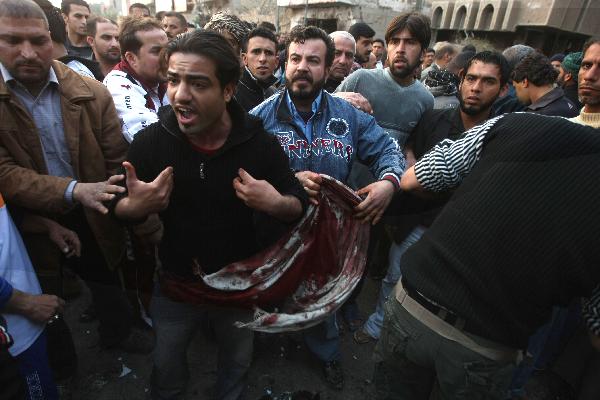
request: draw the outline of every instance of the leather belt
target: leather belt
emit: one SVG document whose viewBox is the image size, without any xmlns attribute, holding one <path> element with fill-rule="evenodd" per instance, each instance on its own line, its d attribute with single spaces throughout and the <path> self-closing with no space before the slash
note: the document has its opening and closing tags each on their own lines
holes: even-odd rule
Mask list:
<svg viewBox="0 0 600 400">
<path fill-rule="evenodd" d="M 522 357 L 522 352 L 478 336 L 474 338 L 458 326 L 466 326 L 464 320 L 447 310 L 432 303 L 428 303 L 429 307 L 426 307 L 410 295 L 406 290 L 402 281 L 399 281 L 395 288 L 396 300 L 402 305 L 404 309 L 420 322 L 439 335 L 449 340 L 456 342 L 469 349 L 491 360 L 503 362 L 513 362 L 518 363 Z M 440 316 L 442 315 L 447 318 L 450 314 L 450 320 L 456 320 L 453 325 Z"/>
</svg>

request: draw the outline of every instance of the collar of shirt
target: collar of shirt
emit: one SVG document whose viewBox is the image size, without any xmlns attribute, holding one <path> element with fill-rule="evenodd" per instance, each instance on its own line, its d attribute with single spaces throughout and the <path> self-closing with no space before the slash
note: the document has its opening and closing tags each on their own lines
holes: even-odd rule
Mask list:
<svg viewBox="0 0 600 400">
<path fill-rule="evenodd" d="M 19 85 L 22 88 L 28 91 L 23 84 L 13 77 L 10 73 L 2 63 L 0 63 L 0 72 L 4 81 L 8 84 L 12 82 L 11 84 Z M 53 83 L 57 85 L 59 84 L 57 77 L 52 67 L 50 67 L 48 77 L 46 82 L 44 86 L 40 92 L 40 94 L 45 90 L 49 83 Z"/>
<path fill-rule="evenodd" d="M 313 119 L 317 112 L 320 106 L 322 100 L 322 96 L 323 90 L 320 91 L 318 95 L 313 102 L 311 107 L 312 115 L 306 123 L 298 112 L 294 104 L 289 95 L 289 90 L 286 90 L 285 94 L 287 103 L 289 110 L 294 122 L 302 129 L 304 134 L 309 141 L 311 141 L 312 135 L 312 123 Z"/>
<path fill-rule="evenodd" d="M 536 110 L 547 106 L 551 103 L 564 96 L 563 90 L 559 87 L 555 87 L 541 97 L 534 103 L 530 104 L 526 109 L 532 110 Z"/>
</svg>

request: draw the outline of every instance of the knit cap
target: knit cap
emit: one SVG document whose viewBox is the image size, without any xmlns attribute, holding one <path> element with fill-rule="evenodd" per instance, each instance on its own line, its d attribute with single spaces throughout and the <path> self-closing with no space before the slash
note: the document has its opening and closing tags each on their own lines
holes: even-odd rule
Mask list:
<svg viewBox="0 0 600 400">
<path fill-rule="evenodd" d="M 244 41 L 252 28 L 245 22 L 241 20 L 236 16 L 225 12 L 218 12 L 213 15 L 209 21 L 204 27 L 204 29 L 215 31 L 221 33 L 225 31 L 231 34 L 240 46 Z"/>
<path fill-rule="evenodd" d="M 571 53 L 566 56 L 562 62 L 561 67 L 567 72 L 572 74 L 575 79 L 577 79 L 578 73 L 581 65 L 583 53 L 581 52 L 574 52 L 576 53 Z"/>
</svg>

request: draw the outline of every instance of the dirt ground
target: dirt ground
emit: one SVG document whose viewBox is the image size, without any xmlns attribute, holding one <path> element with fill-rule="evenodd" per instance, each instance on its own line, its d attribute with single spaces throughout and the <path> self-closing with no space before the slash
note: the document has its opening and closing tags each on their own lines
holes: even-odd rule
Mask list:
<svg viewBox="0 0 600 400">
<path fill-rule="evenodd" d="M 332 390 L 323 380 L 320 365 L 306 348 L 300 333 L 268 335 L 256 334 L 254 360 L 250 372 L 246 400 L 257 400 L 270 392 L 274 397 L 289 392 L 303 390 L 320 394 L 320 400 L 362 400 L 374 398 L 374 386 L 372 382 L 373 364 L 371 359 L 374 343 L 359 345 L 353 341 L 351 333 L 345 330 L 342 336 L 342 363 L 345 373 L 345 383 L 343 391 Z M 73 333 L 79 360 L 79 367 L 72 399 L 101 400 L 115 400 L 122 399 L 133 400 L 149 398 L 149 381 L 152 365 L 151 355 L 132 355 L 114 350 L 99 350 L 95 323 L 79 323 L 78 318 L 90 301 L 90 293 L 86 292 L 76 299 L 69 302 L 66 310 L 65 317 Z M 216 344 L 200 332 L 194 340 L 189 350 L 188 355 L 191 377 L 187 399 L 208 399 L 216 379 Z M 380 282 L 367 278 L 358 300 L 362 316 L 366 316 L 373 310 Z"/>
</svg>

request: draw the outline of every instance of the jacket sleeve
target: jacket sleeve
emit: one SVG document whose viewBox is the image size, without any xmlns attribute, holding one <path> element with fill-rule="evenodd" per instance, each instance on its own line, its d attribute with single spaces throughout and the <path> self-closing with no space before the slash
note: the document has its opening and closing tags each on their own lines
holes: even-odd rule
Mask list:
<svg viewBox="0 0 600 400">
<path fill-rule="evenodd" d="M 389 136 L 375 121 L 373 117 L 362 112 L 358 118 L 359 122 L 359 127 L 357 141 L 357 158 L 362 162 L 367 165 L 374 176 L 381 180 L 390 175 L 399 182 L 406 166 L 405 159 L 396 141 Z"/>
<path fill-rule="evenodd" d="M 502 116 L 499 116 L 490 120 L 467 131 L 464 137 L 458 140 L 454 141 L 447 139 L 439 143 L 419 160 L 415 165 L 415 174 L 418 181 L 426 190 L 437 192 L 443 191 L 458 186 L 467 174 L 468 175 L 480 157 L 487 140 L 493 133 L 493 129 L 491 129 Z"/>
<path fill-rule="evenodd" d="M 98 138 L 99 146 L 101 147 L 105 162 L 107 177 L 119 173 L 121 169 L 121 165 L 124 160 L 127 153 L 128 145 L 122 134 L 116 109 L 110 94 L 105 87 L 101 86 L 99 89 L 98 101 L 100 105 L 102 129 Z"/>
<path fill-rule="evenodd" d="M 66 211 L 70 206 L 65 198 L 65 192 L 72 179 L 41 174 L 31 169 L 19 166 L 0 137 L 0 190 L 7 202 L 15 203 L 24 208 L 60 213 Z"/>
<path fill-rule="evenodd" d="M 122 124 L 122 129 L 123 135 L 127 141 L 131 143 L 135 135 L 142 129 L 159 120 L 157 114 L 146 107 L 146 93 L 144 89 L 131 81 L 122 73 L 111 73 L 105 78 L 104 83 L 112 96 L 117 112 Z"/>
</svg>

